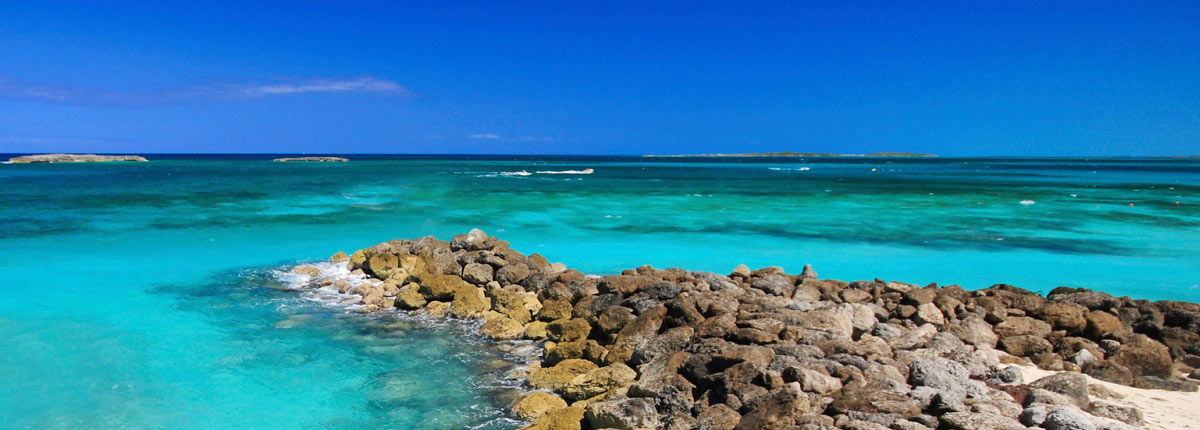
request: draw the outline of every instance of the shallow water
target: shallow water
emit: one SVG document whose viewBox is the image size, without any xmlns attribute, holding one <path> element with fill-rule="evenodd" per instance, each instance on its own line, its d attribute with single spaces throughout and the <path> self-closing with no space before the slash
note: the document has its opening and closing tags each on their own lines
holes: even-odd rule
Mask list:
<svg viewBox="0 0 1200 430">
<path fill-rule="evenodd" d="M 365 317 L 279 289 L 274 269 L 387 240 L 433 234 L 445 238 L 476 226 L 511 242 L 514 248 L 593 273 L 611 273 L 642 264 L 729 272 L 737 264 L 782 266 L 794 273 L 810 262 L 823 277 L 849 280 L 878 278 L 979 288 L 1001 282 L 1043 292 L 1060 285 L 1082 286 L 1140 298 L 1200 301 L 1200 159 L 673 159 L 525 157 L 353 157 L 353 162 L 324 164 L 270 163 L 270 156 L 159 156 L 149 163 L 0 165 L 0 340 L 0 428 L 456 428 L 513 428 L 516 424 L 501 418 L 505 382 L 474 370 L 503 355 L 463 327 L 397 317 Z M 510 172 L 575 170 L 595 168 L 594 175 L 504 175 Z"/>
</svg>

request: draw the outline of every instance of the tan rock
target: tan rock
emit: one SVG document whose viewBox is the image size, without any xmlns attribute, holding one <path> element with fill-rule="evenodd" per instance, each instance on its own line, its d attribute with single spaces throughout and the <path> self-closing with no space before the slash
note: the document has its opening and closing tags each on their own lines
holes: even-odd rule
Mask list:
<svg viewBox="0 0 1200 430">
<path fill-rule="evenodd" d="M 483 312 L 490 309 L 490 303 L 482 288 L 465 285 L 456 290 L 449 310 L 451 315 L 458 318 L 471 318 L 479 316 Z"/>
<path fill-rule="evenodd" d="M 301 265 L 303 266 L 298 266 L 292 269 L 292 272 L 312 277 L 318 277 L 321 273 L 319 269 L 313 266 L 307 265 Z"/>
<path fill-rule="evenodd" d="M 618 363 L 589 371 L 572 379 L 564 388 L 566 398 L 573 400 L 581 400 L 596 396 L 613 389 L 630 385 L 637 378 L 637 372 L 623 364 Z"/>
<path fill-rule="evenodd" d="M 480 328 L 479 332 L 492 338 L 499 339 L 517 339 L 522 335 L 524 328 L 520 323 L 510 318 L 502 317 L 490 320 Z"/>
<path fill-rule="evenodd" d="M 349 256 L 344 252 L 338 252 L 331 256 L 329 261 L 335 263 L 341 263 L 349 261 Z"/>
<path fill-rule="evenodd" d="M 433 317 L 444 317 L 449 309 L 450 303 L 446 302 L 436 301 L 432 301 L 427 303 L 424 309 L 426 314 Z"/>
<path fill-rule="evenodd" d="M 584 419 L 585 409 L 577 407 L 566 407 L 545 413 L 532 423 L 519 430 L 580 430 Z"/>
<path fill-rule="evenodd" d="M 546 392 L 533 392 L 519 397 L 514 403 L 511 408 L 511 412 L 514 417 L 524 420 L 534 420 L 546 413 L 567 407 L 567 403 L 562 399 L 556 395 Z"/>
<path fill-rule="evenodd" d="M 399 289 L 396 296 L 396 303 L 398 308 L 409 310 L 417 309 L 426 305 L 426 299 L 419 291 L 419 286 L 415 283 L 408 283 Z"/>
<path fill-rule="evenodd" d="M 572 310 L 572 306 L 569 301 L 560 299 L 548 299 L 542 302 L 543 307 L 538 314 L 538 319 L 546 322 L 554 321 L 571 317 Z"/>
<path fill-rule="evenodd" d="M 551 367 L 535 369 L 529 375 L 527 380 L 532 387 L 539 389 L 544 389 L 559 390 L 565 388 L 576 377 L 598 368 L 598 366 L 590 361 L 579 359 L 567 359 Z"/>
<path fill-rule="evenodd" d="M 548 323 L 541 321 L 534 321 L 526 325 L 523 334 L 523 338 L 536 340 L 548 337 L 546 328 Z"/>
<path fill-rule="evenodd" d="M 558 341 L 568 341 L 586 339 L 592 328 L 584 318 L 575 318 L 573 319 L 562 319 L 552 322 L 547 325 L 547 331 L 551 339 Z"/>
</svg>

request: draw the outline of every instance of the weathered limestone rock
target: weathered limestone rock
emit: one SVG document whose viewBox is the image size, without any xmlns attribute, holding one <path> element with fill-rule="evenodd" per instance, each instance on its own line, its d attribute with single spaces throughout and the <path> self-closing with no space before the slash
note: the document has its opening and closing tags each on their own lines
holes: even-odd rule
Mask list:
<svg viewBox="0 0 1200 430">
<path fill-rule="evenodd" d="M 543 414 L 532 423 L 519 430 L 581 430 L 586 410 L 582 408 L 576 407 L 566 407 L 564 408 L 552 410 Z"/>
<path fill-rule="evenodd" d="M 562 319 L 551 322 L 547 326 L 547 331 L 550 338 L 556 341 L 565 342 L 586 339 L 592 328 L 584 318 L 574 318 L 572 319 Z"/>
<path fill-rule="evenodd" d="M 292 272 L 295 273 L 312 277 L 316 277 L 321 274 L 320 270 L 314 266 L 302 265 L 303 266 L 298 266 L 292 269 Z"/>
<path fill-rule="evenodd" d="M 480 333 L 496 339 L 516 339 L 522 336 L 526 328 L 519 322 L 507 317 L 499 317 L 491 320 L 485 323 L 480 329 Z"/>
<path fill-rule="evenodd" d="M 591 370 L 575 377 L 565 385 L 564 392 L 567 398 L 573 400 L 581 400 L 596 396 L 613 389 L 630 385 L 637 378 L 637 372 L 623 364 L 619 363 Z"/>
<path fill-rule="evenodd" d="M 1115 356 L 1111 358 L 1112 362 L 1128 368 L 1134 376 L 1145 375 L 1164 377 L 1170 377 L 1173 372 L 1173 362 L 1168 348 L 1160 343 L 1142 334 L 1134 334 L 1128 342 L 1123 343 Z"/>
<path fill-rule="evenodd" d="M 349 261 L 349 256 L 344 252 L 339 251 L 330 257 L 329 261 L 333 263 L 344 263 Z"/>
<path fill-rule="evenodd" d="M 662 428 L 653 400 L 644 398 L 624 398 L 593 403 L 589 405 L 585 416 L 592 428 L 601 429 L 630 430 L 646 430 Z"/>
<path fill-rule="evenodd" d="M 547 368 L 539 368 L 531 372 L 527 378 L 528 383 L 533 387 L 538 389 L 561 390 L 568 386 L 575 377 L 583 375 L 590 371 L 597 369 L 597 365 L 589 361 L 580 359 L 569 359 Z"/>
<path fill-rule="evenodd" d="M 551 393 L 543 392 L 533 392 L 524 395 L 518 398 L 511 407 L 511 412 L 514 417 L 525 420 L 534 420 L 548 412 L 568 407 L 567 403 L 559 397 Z"/>
<path fill-rule="evenodd" d="M 476 263 L 471 263 L 464 266 L 462 274 L 462 278 L 468 282 L 477 285 L 484 285 L 493 280 L 493 269 L 491 265 Z"/>
</svg>

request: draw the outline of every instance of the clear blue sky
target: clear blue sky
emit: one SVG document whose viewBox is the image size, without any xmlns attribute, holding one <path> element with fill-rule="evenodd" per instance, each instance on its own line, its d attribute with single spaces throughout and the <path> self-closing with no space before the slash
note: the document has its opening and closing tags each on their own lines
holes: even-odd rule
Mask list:
<svg viewBox="0 0 1200 430">
<path fill-rule="evenodd" d="M 1200 153 L 1200 2 L 1007 1 L 987 2 L 682 2 L 433 2 L 406 4 L 339 2 L 220 3 L 196 2 L 113 3 L 118 6 L 37 1 L 0 3 L 0 152 L 284 152 L 640 154 L 795 150 L 844 152 L 909 151 L 956 155 L 1147 155 Z"/>
</svg>

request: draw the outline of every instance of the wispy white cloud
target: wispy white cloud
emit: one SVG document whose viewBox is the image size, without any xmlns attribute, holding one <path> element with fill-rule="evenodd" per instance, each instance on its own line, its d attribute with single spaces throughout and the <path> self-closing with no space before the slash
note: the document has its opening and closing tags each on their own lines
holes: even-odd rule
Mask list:
<svg viewBox="0 0 1200 430">
<path fill-rule="evenodd" d="M 28 82 L 0 76 L 0 99 L 22 100 L 61 104 L 112 106 L 139 106 L 170 105 L 241 101 L 283 96 L 322 93 L 360 93 L 394 97 L 406 97 L 412 95 L 408 89 L 394 81 L 368 76 L 343 79 L 319 78 L 284 78 L 266 82 L 239 82 L 217 81 L 192 84 L 165 90 L 128 91 Z"/>
<path fill-rule="evenodd" d="M 467 138 L 479 140 L 492 140 L 508 142 L 552 142 L 560 140 L 552 137 L 538 136 L 520 136 L 511 138 L 492 133 L 480 133 L 469 135 Z"/>
</svg>

